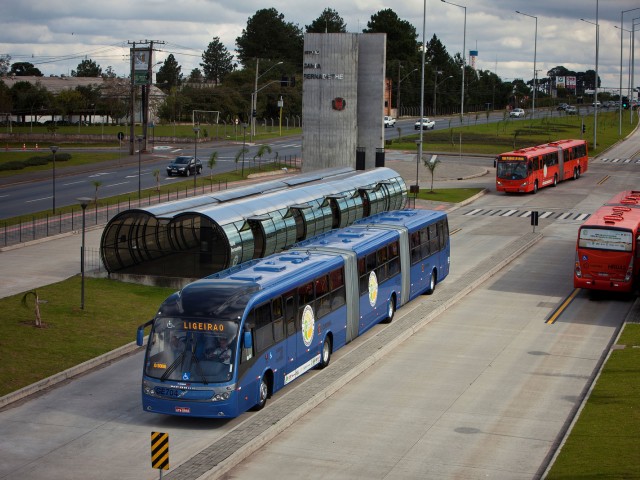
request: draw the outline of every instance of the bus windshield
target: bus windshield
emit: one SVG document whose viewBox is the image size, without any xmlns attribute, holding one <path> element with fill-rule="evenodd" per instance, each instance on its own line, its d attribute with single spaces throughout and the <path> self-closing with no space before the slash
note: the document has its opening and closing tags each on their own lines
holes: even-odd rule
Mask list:
<svg viewBox="0 0 640 480">
<path fill-rule="evenodd" d="M 633 237 L 632 232 L 627 230 L 620 230 L 597 228 L 581 228 L 579 236 L 579 247 L 603 250 L 631 252 Z"/>
<path fill-rule="evenodd" d="M 211 320 L 195 317 L 157 317 L 150 335 L 145 366 L 145 374 L 154 378 L 171 381 L 209 383 L 226 382 L 232 379 L 235 354 L 235 346 L 239 325 L 238 320 Z"/>
<path fill-rule="evenodd" d="M 521 180 L 526 179 L 528 174 L 525 161 L 503 161 L 499 160 L 497 163 L 497 177 L 502 179 L 517 180 Z"/>
</svg>

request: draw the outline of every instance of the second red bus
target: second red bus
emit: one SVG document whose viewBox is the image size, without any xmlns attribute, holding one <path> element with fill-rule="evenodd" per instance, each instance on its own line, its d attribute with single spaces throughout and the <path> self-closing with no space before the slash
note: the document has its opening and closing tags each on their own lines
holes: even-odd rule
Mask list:
<svg viewBox="0 0 640 480">
<path fill-rule="evenodd" d="M 608 291 L 631 292 L 638 286 L 640 271 L 640 191 L 629 190 L 619 193 L 593 214 L 579 227 L 576 249 L 574 273 L 574 287 L 593 290 Z"/>
</svg>

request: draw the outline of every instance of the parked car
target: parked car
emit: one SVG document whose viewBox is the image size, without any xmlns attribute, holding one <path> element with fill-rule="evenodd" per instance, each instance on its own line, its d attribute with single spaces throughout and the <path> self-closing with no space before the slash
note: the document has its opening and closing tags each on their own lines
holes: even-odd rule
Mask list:
<svg viewBox="0 0 640 480">
<path fill-rule="evenodd" d="M 569 105 L 566 103 L 561 103 L 555 108 L 560 111 L 562 110 L 566 110 L 566 109 Z"/>
<path fill-rule="evenodd" d="M 575 106 L 569 105 L 565 108 L 565 113 L 569 115 L 573 115 L 577 114 L 577 109 Z"/>
<path fill-rule="evenodd" d="M 593 101 L 592 106 L 597 108 L 602 106 L 601 102 L 599 101 L 595 102 L 594 103 Z"/>
<path fill-rule="evenodd" d="M 202 171 L 202 164 L 200 160 L 192 156 L 179 156 L 171 162 L 167 167 L 167 175 L 170 176 L 174 175 L 189 176 L 192 174 L 200 174 Z"/>
<path fill-rule="evenodd" d="M 385 128 L 389 128 L 395 126 L 396 122 L 396 119 L 391 116 L 384 116 L 384 126 Z"/>
<path fill-rule="evenodd" d="M 428 118 L 422 118 L 416 122 L 414 126 L 415 130 L 419 130 L 422 125 L 422 129 L 425 130 L 429 129 L 433 130 L 435 126 L 435 121 Z"/>
<path fill-rule="evenodd" d="M 509 117 L 516 117 L 516 118 L 525 116 L 525 112 L 523 109 L 519 108 L 515 108 L 509 112 Z"/>
</svg>

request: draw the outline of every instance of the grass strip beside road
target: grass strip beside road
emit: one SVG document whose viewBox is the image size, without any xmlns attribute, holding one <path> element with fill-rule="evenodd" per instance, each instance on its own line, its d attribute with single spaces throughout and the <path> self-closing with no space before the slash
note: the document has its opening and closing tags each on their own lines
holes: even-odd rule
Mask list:
<svg viewBox="0 0 640 480">
<path fill-rule="evenodd" d="M 640 449 L 638 443 L 640 428 L 640 324 L 627 324 L 618 340 L 618 345 L 625 347 L 612 351 L 592 392 L 559 455 L 547 475 L 546 480 L 589 479 L 640 479 Z"/>
<path fill-rule="evenodd" d="M 37 289 L 41 317 L 44 328 L 34 327 L 34 297 L 28 294 L 26 307 L 21 304 L 24 293 L 0 299 L 0 311 L 5 312 L 0 319 L 0 397 L 96 357 L 135 340 L 137 326 L 152 318 L 158 307 L 173 289 L 132 284 L 105 279 L 85 278 L 85 308 L 80 310 L 81 296 L 81 276 L 75 276 L 67 280 Z"/>
</svg>

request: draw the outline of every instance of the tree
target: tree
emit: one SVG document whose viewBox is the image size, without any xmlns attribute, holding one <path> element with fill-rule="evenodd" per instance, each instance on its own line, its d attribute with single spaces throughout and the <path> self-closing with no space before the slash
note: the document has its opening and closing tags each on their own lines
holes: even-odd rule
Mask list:
<svg viewBox="0 0 640 480">
<path fill-rule="evenodd" d="M 102 74 L 102 68 L 94 61 L 90 59 L 85 59 L 77 66 L 77 70 L 71 70 L 71 76 L 76 77 L 100 77 Z"/>
<path fill-rule="evenodd" d="M 433 190 L 434 176 L 435 170 L 437 166 L 440 162 L 436 155 L 432 155 L 430 159 L 423 158 L 423 162 L 424 164 L 429 170 L 431 174 L 431 183 L 430 192 L 432 193 L 435 191 Z"/>
<path fill-rule="evenodd" d="M 23 307 L 28 308 L 28 299 L 30 296 L 34 296 L 34 310 L 35 318 L 34 325 L 39 328 L 43 328 L 45 326 L 42 322 L 41 317 L 39 306 L 40 303 L 44 303 L 47 301 L 42 301 L 40 300 L 36 290 L 31 290 L 33 291 L 26 292 L 21 299 L 21 303 Z"/>
<path fill-rule="evenodd" d="M 234 69 L 232 61 L 234 56 L 229 53 L 227 49 L 220 41 L 219 37 L 214 37 L 212 41 L 209 44 L 207 49 L 202 55 L 203 63 L 199 63 L 203 70 L 206 79 L 213 81 L 215 85 L 224 81 L 225 76 Z"/>
<path fill-rule="evenodd" d="M 399 61 L 412 64 L 416 62 L 418 51 L 418 35 L 414 26 L 409 22 L 405 20 L 401 20 L 393 10 L 389 9 L 385 9 L 378 12 L 373 15 L 367 24 L 367 28 L 363 29 L 363 33 L 387 33 L 387 45 L 386 49 L 387 63 L 387 76 L 391 76 L 394 69 L 397 73 L 397 67 L 391 70 L 391 66 L 395 64 Z"/>
<path fill-rule="evenodd" d="M 18 81 L 10 89 L 14 114 L 22 116 L 22 122 L 26 122 L 26 115 L 28 114 L 32 116 L 36 115 L 40 115 L 46 112 L 50 107 L 52 100 L 52 95 L 48 92 L 46 88 L 39 83 L 35 85 L 26 81 Z"/>
<path fill-rule="evenodd" d="M 203 81 L 204 77 L 202 71 L 198 68 L 194 68 L 189 75 L 188 81 L 191 82 L 196 83 L 200 83 Z"/>
<path fill-rule="evenodd" d="M 107 66 L 107 67 L 102 75 L 104 79 L 105 78 L 116 78 L 117 76 L 116 72 L 114 71 L 112 66 Z"/>
<path fill-rule="evenodd" d="M 4 55 L 0 55 L 0 75 L 4 75 L 8 73 L 10 68 L 10 66 L 11 56 L 7 54 L 2 54 Z"/>
<path fill-rule="evenodd" d="M 301 65 L 303 58 L 303 32 L 298 26 L 284 20 L 284 15 L 279 13 L 275 8 L 258 10 L 255 15 L 248 19 L 247 26 L 242 32 L 241 36 L 236 38 L 236 44 L 238 53 L 237 57 L 245 68 L 249 66 L 255 58 L 270 59 L 277 59 L 296 66 Z"/>
<path fill-rule="evenodd" d="M 181 84 L 183 76 L 181 72 L 181 67 L 176 60 L 172 53 L 165 60 L 163 64 L 159 69 L 156 78 L 157 83 L 161 84 L 162 88 L 168 91 L 175 87 L 177 87 Z"/>
<path fill-rule="evenodd" d="M 18 62 L 11 65 L 10 75 L 11 74 L 18 76 L 43 76 L 40 70 L 32 64 L 28 62 Z"/>
<path fill-rule="evenodd" d="M 207 165 L 209 167 L 210 171 L 210 180 L 212 183 L 212 172 L 217 162 L 218 157 L 219 155 L 217 151 L 213 151 L 210 156 L 208 160 Z"/>
<path fill-rule="evenodd" d="M 55 102 L 61 111 L 63 116 L 67 115 L 70 121 L 72 114 L 78 114 L 86 108 L 86 102 L 81 93 L 76 90 L 62 90 L 57 96 Z"/>
<path fill-rule="evenodd" d="M 95 189 L 94 202 L 97 206 L 98 200 L 98 191 L 100 186 L 102 186 L 103 182 L 98 180 L 94 180 L 93 182 L 92 180 L 92 185 L 93 185 Z"/>
<path fill-rule="evenodd" d="M 266 144 L 261 144 L 256 154 L 253 159 L 255 164 L 255 159 L 258 158 L 258 165 L 260 168 L 262 157 L 267 153 L 272 153 L 272 149 L 270 145 Z"/>
<path fill-rule="evenodd" d="M 310 25 L 306 25 L 305 28 L 307 33 L 346 33 L 346 25 L 342 17 L 338 13 L 338 12 L 328 7 L 327 7 L 318 18 L 313 21 Z"/>
</svg>

